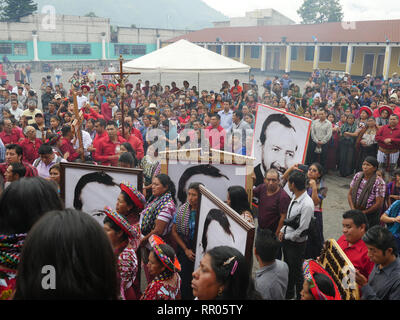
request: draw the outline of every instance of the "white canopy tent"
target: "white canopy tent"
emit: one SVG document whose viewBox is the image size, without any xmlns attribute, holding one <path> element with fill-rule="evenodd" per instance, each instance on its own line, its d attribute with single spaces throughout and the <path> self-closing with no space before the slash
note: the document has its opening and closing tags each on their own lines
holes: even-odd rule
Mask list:
<svg viewBox="0 0 400 320">
<path fill-rule="evenodd" d="M 169 45 L 146 55 L 123 64 L 123 68 L 128 72 L 153 72 L 160 73 L 197 73 L 199 78 L 200 73 L 249 73 L 251 67 L 194 44 L 183 39 Z"/>
</svg>

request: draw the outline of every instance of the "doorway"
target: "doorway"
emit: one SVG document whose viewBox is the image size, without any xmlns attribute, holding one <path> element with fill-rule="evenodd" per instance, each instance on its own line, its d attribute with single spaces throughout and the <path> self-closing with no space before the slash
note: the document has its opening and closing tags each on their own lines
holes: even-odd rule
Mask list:
<svg viewBox="0 0 400 320">
<path fill-rule="evenodd" d="M 383 75 L 384 61 L 385 55 L 383 54 L 379 54 L 378 56 L 376 70 L 376 74 L 374 75 L 378 76 L 382 76 Z"/>
<path fill-rule="evenodd" d="M 373 70 L 374 61 L 375 57 L 375 54 L 366 54 L 364 55 L 363 68 L 363 76 L 368 75 L 366 74 L 371 74 L 372 76 Z"/>
<path fill-rule="evenodd" d="M 273 67 L 273 71 L 279 71 L 280 69 L 280 54 L 281 56 L 280 48 L 276 48 L 274 51 L 274 56 Z"/>
</svg>

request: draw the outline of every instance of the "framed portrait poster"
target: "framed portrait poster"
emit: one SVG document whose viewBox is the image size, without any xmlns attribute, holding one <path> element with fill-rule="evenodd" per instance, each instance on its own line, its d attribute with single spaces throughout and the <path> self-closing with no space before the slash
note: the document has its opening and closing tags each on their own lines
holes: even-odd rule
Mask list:
<svg viewBox="0 0 400 320">
<path fill-rule="evenodd" d="M 265 172 L 272 168 L 276 169 L 279 173 L 282 176 L 287 169 L 294 165 L 299 163 L 304 164 L 306 156 L 311 129 L 312 120 L 278 109 L 262 104 L 257 104 L 257 110 L 254 131 L 252 151 L 252 156 L 256 159 L 254 163 L 254 172 L 256 180 L 254 187 L 263 183 Z"/>
<path fill-rule="evenodd" d="M 104 214 L 99 213 L 105 206 L 109 206 L 114 209 L 120 192 L 119 184 L 125 182 L 135 186 L 138 190 L 142 192 L 143 186 L 143 173 L 141 169 L 135 169 L 104 166 L 76 163 L 60 163 L 61 168 L 60 177 L 61 181 L 60 186 L 60 197 L 64 200 L 66 208 L 74 208 L 87 213 L 96 219 L 103 226 Z"/>
<path fill-rule="evenodd" d="M 196 241 L 196 246 L 195 250 L 196 254 L 194 270 L 199 266 L 200 261 L 206 252 L 217 246 L 227 246 L 234 247 L 244 255 L 249 264 L 251 263 L 253 243 L 255 232 L 255 227 L 244 219 L 236 212 L 226 204 L 206 187 L 200 185 L 200 189 L 201 197 L 198 215 L 196 221 L 197 230 L 195 235 Z"/>
<path fill-rule="evenodd" d="M 231 186 L 241 186 L 248 192 L 250 202 L 251 198 L 253 186 L 251 178 L 253 167 L 246 164 L 250 158 L 245 156 L 236 155 L 228 161 L 226 153 L 218 150 L 213 150 L 211 156 L 192 157 L 194 159 L 171 157 L 167 156 L 161 167 L 161 172 L 167 174 L 174 183 L 176 188 L 178 205 L 183 204 L 186 200 L 187 187 L 194 182 L 201 182 L 220 199 L 226 200 L 227 194 L 227 189 Z M 234 159 L 238 157 L 243 158 L 239 165 Z M 171 155 L 171 151 L 168 155 Z M 225 159 L 223 156 L 225 153 Z"/>
</svg>

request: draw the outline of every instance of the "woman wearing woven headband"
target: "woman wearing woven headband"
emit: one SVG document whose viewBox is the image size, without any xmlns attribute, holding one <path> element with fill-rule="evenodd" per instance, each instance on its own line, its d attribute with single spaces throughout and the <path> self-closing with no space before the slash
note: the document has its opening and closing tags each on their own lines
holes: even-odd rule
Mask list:
<svg viewBox="0 0 400 320">
<path fill-rule="evenodd" d="M 154 278 L 147 287 L 141 299 L 142 300 L 175 300 L 180 299 L 181 294 L 180 293 L 181 280 L 178 272 L 182 269 L 172 247 L 166 244 L 161 238 L 156 235 L 152 235 L 149 239 L 149 242 L 152 249 L 149 256 L 149 261 L 147 266 L 151 276 Z"/>
<path fill-rule="evenodd" d="M 104 229 L 112 245 L 115 255 L 117 258 L 118 274 L 120 282 L 120 298 L 123 300 L 137 300 L 140 296 L 140 283 L 137 281 L 135 282 L 138 270 L 138 261 L 135 248 L 134 247 L 135 240 L 140 237 L 139 229 L 134 227 L 121 215 L 114 211 L 110 207 L 106 207 L 104 212 L 106 216 L 104 220 Z"/>
<path fill-rule="evenodd" d="M 124 182 L 119 185 L 121 190 L 121 191 L 117 199 L 116 206 L 116 210 L 118 214 L 124 216 L 131 225 L 138 225 L 140 218 L 140 212 L 144 209 L 146 202 L 145 198 L 142 193 L 138 191 L 135 187 L 128 183 Z"/>
<path fill-rule="evenodd" d="M 303 285 L 303 289 L 301 292 L 301 300 L 341 300 L 340 293 L 337 286 L 328 272 L 319 265 L 319 263 L 313 260 L 306 260 L 303 265 L 304 281 Z"/>
<path fill-rule="evenodd" d="M 140 227 L 142 235 L 144 236 L 141 241 L 141 246 L 143 247 L 148 246 L 144 250 L 143 261 L 146 265 L 150 247 L 148 244 L 148 240 L 151 235 L 155 234 L 164 238 L 169 236 L 169 233 L 171 229 L 174 216 L 176 212 L 175 185 L 167 174 L 160 174 L 152 179 L 152 196 L 148 201 L 146 206 L 140 215 Z M 146 267 L 145 270 L 149 281 L 149 279 Z"/>
<path fill-rule="evenodd" d="M 52 210 L 61 210 L 63 205 L 52 182 L 46 180 L 38 177 L 24 178 L 10 184 L 3 192 L 0 202 L 0 300 L 6 300 L 12 298 L 15 286 L 17 268 L 19 263 L 22 246 L 24 243 L 26 235 L 37 220 L 45 213 Z"/>
<path fill-rule="evenodd" d="M 250 274 L 249 266 L 245 258 L 237 249 L 225 246 L 220 246 L 214 248 L 207 252 L 200 262 L 199 268 L 193 272 L 193 278 L 192 283 L 193 295 L 199 300 L 256 300 L 261 299 L 261 295 L 254 289 L 254 284 Z"/>
<path fill-rule="evenodd" d="M 174 218 L 174 222 L 171 233 L 173 238 L 178 245 L 177 252 L 177 256 L 182 266 L 182 270 L 180 274 L 182 281 L 181 292 L 182 290 L 182 299 L 192 300 L 193 296 L 191 287 L 192 273 L 194 269 L 195 254 L 194 250 L 195 246 L 194 238 L 196 227 L 196 216 L 198 211 L 200 198 L 200 192 L 199 187 L 200 183 L 191 183 L 187 191 L 187 201 L 178 209 Z"/>
</svg>

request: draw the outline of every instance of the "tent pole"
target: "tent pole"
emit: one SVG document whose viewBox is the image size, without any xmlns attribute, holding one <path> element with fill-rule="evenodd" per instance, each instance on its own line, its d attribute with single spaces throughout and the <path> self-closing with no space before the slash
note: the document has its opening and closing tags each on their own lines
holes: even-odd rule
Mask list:
<svg viewBox="0 0 400 320">
<path fill-rule="evenodd" d="M 198 71 L 198 83 L 197 90 L 200 96 L 200 89 L 199 84 L 200 74 Z"/>
</svg>

